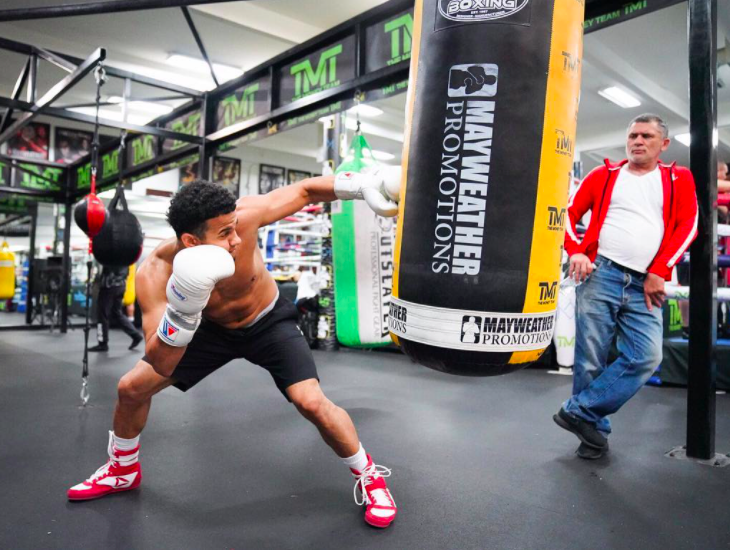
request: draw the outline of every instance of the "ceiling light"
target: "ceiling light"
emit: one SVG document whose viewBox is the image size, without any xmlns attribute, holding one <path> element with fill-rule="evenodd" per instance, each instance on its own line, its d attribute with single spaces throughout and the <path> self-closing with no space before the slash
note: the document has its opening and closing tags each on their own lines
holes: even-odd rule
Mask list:
<svg viewBox="0 0 730 550">
<path fill-rule="evenodd" d="M 99 109 L 99 118 L 120 122 L 123 120 L 122 113 L 118 111 L 109 109 Z M 134 125 L 142 126 L 157 117 L 151 116 L 127 114 L 127 122 Z M 93 107 L 77 107 L 67 109 L 70 111 L 92 116 L 96 116 L 96 109 Z"/>
<path fill-rule="evenodd" d="M 375 117 L 379 116 L 383 114 L 383 110 L 373 106 L 365 104 L 360 104 L 348 110 L 348 114 L 352 116 L 358 116 L 369 118 Z"/>
<path fill-rule="evenodd" d="M 377 150 L 373 150 L 372 152 L 373 156 L 376 160 L 382 161 L 386 161 L 393 160 L 396 156 L 392 154 L 384 151 Z"/>
<path fill-rule="evenodd" d="M 598 91 L 598 94 L 623 108 L 632 108 L 641 105 L 641 102 L 633 96 L 618 87 L 609 87 Z"/>
<path fill-rule="evenodd" d="M 162 103 L 143 101 L 132 101 L 127 103 L 128 109 L 135 111 L 160 115 L 168 114 L 173 111 L 173 107 Z M 119 96 L 111 96 L 108 101 L 115 104 L 120 104 L 124 103 L 124 99 Z"/>
<path fill-rule="evenodd" d="M 678 134 L 674 136 L 674 140 L 678 141 L 687 147 L 689 147 L 691 142 L 691 137 L 690 133 L 681 133 L 683 134 Z M 713 134 L 713 146 L 717 147 L 719 143 L 719 134 L 717 129 L 714 129 Z"/>
<path fill-rule="evenodd" d="M 200 73 L 205 73 L 209 74 L 210 70 L 207 62 L 201 59 L 179 54 L 172 54 L 167 57 L 166 63 L 173 66 Z M 212 63 L 216 75 L 223 83 L 238 77 L 244 74 L 243 69 L 228 65 L 217 63 Z"/>
</svg>

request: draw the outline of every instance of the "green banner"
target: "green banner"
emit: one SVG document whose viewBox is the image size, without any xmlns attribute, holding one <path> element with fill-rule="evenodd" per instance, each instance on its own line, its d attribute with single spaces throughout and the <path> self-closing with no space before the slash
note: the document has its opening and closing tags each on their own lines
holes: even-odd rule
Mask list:
<svg viewBox="0 0 730 550">
<path fill-rule="evenodd" d="M 261 78 L 237 89 L 221 99 L 216 109 L 217 116 L 215 129 L 219 130 L 233 125 L 265 114 L 269 112 L 271 89 L 271 83 L 269 78 Z"/>
<path fill-rule="evenodd" d="M 119 175 L 119 150 L 115 149 L 102 155 L 100 165 L 97 172 L 97 181 L 102 182 L 107 179 L 115 177 Z M 90 189 L 91 175 L 91 163 L 87 163 L 77 168 L 75 176 L 76 178 L 76 190 Z M 113 182 L 114 186 L 117 183 Z"/>
<path fill-rule="evenodd" d="M 169 130 L 188 135 L 195 136 L 201 136 L 203 132 L 202 123 L 202 112 L 199 110 L 185 114 L 166 123 L 164 127 Z M 170 139 L 164 139 L 162 145 L 163 153 L 165 153 L 176 150 L 189 144 L 188 142 Z"/>
<path fill-rule="evenodd" d="M 7 214 L 23 214 L 29 211 L 30 205 L 38 199 L 30 199 L 26 196 L 2 193 L 0 196 L 0 213 Z"/>
<path fill-rule="evenodd" d="M 280 78 L 280 104 L 284 105 L 294 102 L 309 95 L 335 87 L 354 79 L 356 75 L 356 43 L 355 36 L 351 35 L 340 41 L 320 49 L 306 57 L 283 67 L 279 72 Z"/>
<path fill-rule="evenodd" d="M 48 167 L 22 163 L 18 165 L 28 171 L 14 170 L 14 186 L 29 189 L 43 191 L 60 191 L 63 183 L 61 179 L 64 172 L 63 168 Z"/>
<path fill-rule="evenodd" d="M 413 21 L 413 10 L 409 9 L 365 28 L 366 56 L 366 72 L 368 73 L 403 62 L 409 61 L 411 56 Z"/>
<path fill-rule="evenodd" d="M 8 164 L 0 160 L 0 186 L 10 186 L 11 184 L 10 175 L 11 173 L 9 164 Z"/>
<path fill-rule="evenodd" d="M 156 137 L 149 135 L 143 135 L 127 141 L 126 149 L 127 151 L 127 167 L 134 168 L 146 162 L 153 160 L 157 156 L 158 150 L 158 141 Z"/>
<path fill-rule="evenodd" d="M 620 8 L 611 10 L 597 15 L 592 15 L 588 14 L 584 22 L 584 32 L 591 32 L 631 19 L 665 8 L 684 1 L 685 0 L 640 0 L 625 2 Z"/>
</svg>

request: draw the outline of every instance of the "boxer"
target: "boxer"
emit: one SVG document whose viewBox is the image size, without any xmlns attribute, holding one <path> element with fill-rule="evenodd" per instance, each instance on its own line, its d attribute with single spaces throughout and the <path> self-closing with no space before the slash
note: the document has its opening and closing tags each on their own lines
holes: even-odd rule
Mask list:
<svg viewBox="0 0 730 550">
<path fill-rule="evenodd" d="M 148 417 L 152 396 L 171 385 L 185 392 L 232 359 L 243 358 L 268 370 L 281 393 L 308 420 L 316 426 L 324 440 L 350 469 L 356 480 L 356 503 L 365 506 L 365 521 L 374 527 L 387 528 L 396 517 L 397 507 L 384 479 L 392 471 L 376 464 L 363 448 L 349 414 L 326 398 L 320 386 L 317 370 L 308 346 L 296 323 L 297 311 L 291 303 L 279 295 L 277 285 L 266 268 L 258 247 L 258 229 L 293 214 L 309 204 L 340 199 L 365 199 L 377 214 L 394 216 L 400 178 L 396 171 L 376 170 L 368 174 L 343 173 L 336 176 L 314 177 L 263 195 L 244 197 L 236 201 L 232 194 L 217 184 L 199 181 L 184 187 L 173 197 L 166 217 L 177 236 L 159 245 L 141 265 L 136 276 L 137 299 L 142 309 L 146 354 L 120 381 L 108 448 L 109 460 L 87 479 L 68 490 L 69 501 L 90 500 L 139 487 L 143 476 L 139 462 L 140 436 Z"/>
</svg>

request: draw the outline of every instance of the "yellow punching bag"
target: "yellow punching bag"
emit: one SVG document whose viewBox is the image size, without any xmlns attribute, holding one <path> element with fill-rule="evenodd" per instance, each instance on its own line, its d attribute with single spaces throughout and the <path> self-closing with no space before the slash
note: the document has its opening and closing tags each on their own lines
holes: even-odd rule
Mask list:
<svg viewBox="0 0 730 550">
<path fill-rule="evenodd" d="M 15 291 L 15 256 L 9 249 L 8 242 L 3 242 L 0 248 L 0 299 L 9 299 L 14 297 Z"/>
<path fill-rule="evenodd" d="M 128 277 L 126 283 L 126 289 L 123 298 L 123 305 L 126 306 L 130 305 L 134 303 L 136 297 L 135 292 L 135 284 L 136 264 L 129 265 L 129 272 Z"/>
<path fill-rule="evenodd" d="M 391 334 L 408 356 L 426 366 L 453 374 L 480 376 L 498 375 L 519 369 L 538 359 L 552 339 L 558 289 L 566 207 L 575 139 L 582 47 L 583 0 L 416 0 L 399 214 L 395 256 L 395 270 L 389 323 Z"/>
</svg>

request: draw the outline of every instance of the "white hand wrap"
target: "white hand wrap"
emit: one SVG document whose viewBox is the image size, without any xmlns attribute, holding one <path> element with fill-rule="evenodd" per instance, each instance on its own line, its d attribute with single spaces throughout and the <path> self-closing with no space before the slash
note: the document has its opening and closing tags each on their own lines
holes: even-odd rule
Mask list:
<svg viewBox="0 0 730 550">
<path fill-rule="evenodd" d="M 234 274 L 235 270 L 235 263 L 230 253 L 220 247 L 209 245 L 199 245 L 182 250 L 175 257 L 173 264 L 173 273 L 169 279 L 166 290 L 168 305 L 158 327 L 157 336 L 164 342 L 171 346 L 180 347 L 186 346 L 191 340 L 200 323 L 203 311 L 217 282 Z"/>
</svg>

